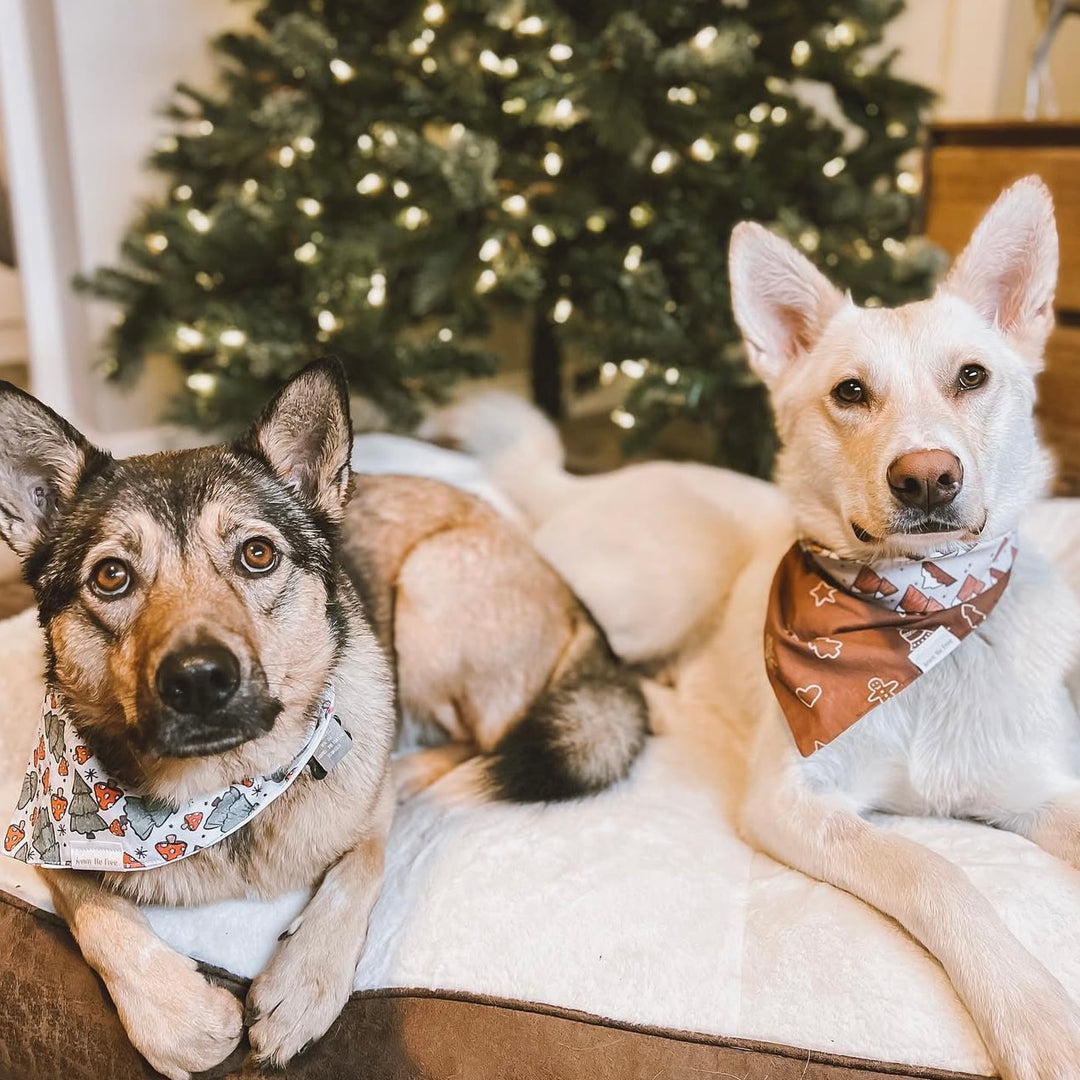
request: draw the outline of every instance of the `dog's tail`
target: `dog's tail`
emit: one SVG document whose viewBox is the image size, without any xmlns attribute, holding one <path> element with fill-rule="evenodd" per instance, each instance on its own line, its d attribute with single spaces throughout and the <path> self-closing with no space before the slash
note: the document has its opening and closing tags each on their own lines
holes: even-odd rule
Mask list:
<svg viewBox="0 0 1080 1080">
<path fill-rule="evenodd" d="M 578 481 L 565 471 L 563 446 L 556 428 L 540 410 L 520 397 L 506 391 L 488 390 L 467 397 L 430 415 L 420 426 L 418 434 L 423 438 L 462 450 L 477 457 L 494 483 L 526 516 L 534 526 L 544 520 Z"/>
<path fill-rule="evenodd" d="M 647 704 L 637 678 L 616 659 L 598 626 L 585 616 L 565 662 L 544 691 L 532 703 L 520 720 L 504 733 L 489 756 L 488 775 L 497 796 L 515 802 L 559 801 L 594 794 L 626 776 L 642 748 L 649 728 Z"/>
</svg>

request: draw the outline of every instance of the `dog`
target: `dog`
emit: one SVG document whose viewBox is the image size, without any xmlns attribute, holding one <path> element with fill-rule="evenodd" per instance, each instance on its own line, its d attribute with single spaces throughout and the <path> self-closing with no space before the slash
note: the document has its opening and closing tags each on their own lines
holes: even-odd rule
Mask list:
<svg viewBox="0 0 1080 1080">
<path fill-rule="evenodd" d="M 648 727 L 648 712 L 638 679 L 616 660 L 600 628 L 558 575 L 536 552 L 522 532 L 475 495 L 423 477 L 357 475 L 344 520 L 342 558 L 396 674 L 403 746 L 450 741 L 400 758 L 396 766 L 398 798 L 404 800 L 477 752 L 483 753 L 486 783 L 496 797 L 519 802 L 554 801 L 594 794 L 625 776 L 642 748 Z"/>
<path fill-rule="evenodd" d="M 32 396 L 0 383 L 0 533 L 19 556 L 36 597 L 47 646 L 47 693 L 42 729 L 4 849 L 38 865 L 86 960 L 101 974 L 132 1043 L 160 1073 L 181 1079 L 219 1063 L 238 1045 L 246 1021 L 255 1059 L 280 1067 L 324 1033 L 348 999 L 382 876 L 383 854 L 395 797 L 390 761 L 400 711 L 411 729 L 437 725 L 460 742 L 403 761 L 411 793 L 480 748 L 493 795 L 525 801 L 572 797 L 598 790 L 625 774 L 642 746 L 648 717 L 638 683 L 619 668 L 594 622 L 520 532 L 472 496 L 433 481 L 407 477 L 350 477 L 351 430 L 346 384 L 339 363 L 309 365 L 283 388 L 247 433 L 232 444 L 114 461 Z M 242 1004 L 155 936 L 135 904 L 194 905 L 225 898 L 270 897 L 303 887 L 315 892 Z M 59 868 L 62 849 L 93 871 Z M 263 792 L 287 787 L 262 808 Z"/>
<path fill-rule="evenodd" d="M 793 537 L 783 529 L 740 571 L 719 631 L 686 675 L 759 725 L 740 817 L 746 839 L 778 860 L 855 895 L 899 922 L 940 961 L 1005 1080 L 1059 1080 L 1080 1077 L 1080 1014 L 1059 982 L 1020 944 L 962 872 L 934 852 L 885 828 L 873 812 L 968 818 L 1015 832 L 1080 869 L 1080 725 L 1065 680 L 1080 654 L 1080 602 L 1040 553 L 1014 537 L 1018 522 L 1048 486 L 1052 468 L 1034 425 L 1035 380 L 1051 325 L 1059 250 L 1050 195 L 1040 180 L 1028 177 L 1002 193 L 932 298 L 892 310 L 859 308 L 789 244 L 755 223 L 738 224 L 729 245 L 733 308 L 753 368 L 770 392 L 782 445 L 776 478 L 792 509 L 799 545 L 782 554 Z"/>
</svg>

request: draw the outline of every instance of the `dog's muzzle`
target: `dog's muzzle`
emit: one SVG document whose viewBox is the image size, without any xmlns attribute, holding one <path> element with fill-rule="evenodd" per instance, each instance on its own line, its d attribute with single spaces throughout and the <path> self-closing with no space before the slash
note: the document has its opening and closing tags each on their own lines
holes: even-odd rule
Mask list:
<svg viewBox="0 0 1080 1080">
<path fill-rule="evenodd" d="M 240 661 L 232 651 L 218 641 L 205 640 L 175 648 L 162 658 L 153 677 L 153 686 L 140 695 L 140 715 L 144 717 L 144 735 L 148 748 L 163 756 L 174 757 L 203 756 L 222 752 L 268 732 L 281 709 L 281 704 L 270 696 L 264 674 L 256 664 L 245 679 Z"/>
</svg>

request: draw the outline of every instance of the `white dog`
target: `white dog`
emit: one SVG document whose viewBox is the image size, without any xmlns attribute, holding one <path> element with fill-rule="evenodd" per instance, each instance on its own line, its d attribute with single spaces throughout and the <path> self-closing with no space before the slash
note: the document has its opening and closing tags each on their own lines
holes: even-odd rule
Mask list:
<svg viewBox="0 0 1080 1080">
<path fill-rule="evenodd" d="M 1009 932 L 984 898 L 953 864 L 863 816 L 875 811 L 970 818 L 1018 833 L 1080 868 L 1080 727 L 1065 679 L 1080 650 L 1080 604 L 1042 555 L 1014 538 L 1021 515 L 1045 489 L 1051 469 L 1034 428 L 1035 379 L 1050 328 L 1058 257 L 1052 202 L 1042 182 L 1028 178 L 1002 194 L 933 298 L 894 310 L 858 308 L 791 247 L 754 223 L 736 227 L 730 253 L 733 306 L 755 370 L 769 387 L 783 445 L 777 477 L 793 508 L 798 536 L 808 543 L 787 555 L 765 618 L 776 549 L 750 562 L 734 586 L 725 625 L 707 653 L 714 668 L 722 662 L 747 714 L 762 717 L 741 822 L 750 842 L 789 865 L 842 888 L 895 918 L 939 959 L 976 1023 L 999 1070 L 1011 1080 L 1080 1078 L 1080 1015 L 1060 984 Z M 769 644 L 762 660 L 762 622 Z"/>
</svg>

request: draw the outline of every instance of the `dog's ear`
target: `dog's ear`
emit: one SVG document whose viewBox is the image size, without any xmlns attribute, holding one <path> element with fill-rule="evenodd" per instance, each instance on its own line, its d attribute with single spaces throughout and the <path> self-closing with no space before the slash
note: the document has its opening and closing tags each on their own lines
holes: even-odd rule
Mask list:
<svg viewBox="0 0 1080 1080">
<path fill-rule="evenodd" d="M 337 359 L 324 359 L 310 364 L 295 376 L 281 389 L 249 431 L 238 443 L 238 447 L 263 459 L 277 475 L 309 505 L 335 522 L 342 519 L 349 477 L 352 436 L 347 383 L 343 369 Z"/>
<path fill-rule="evenodd" d="M 829 321 L 844 303 L 844 297 L 810 262 L 789 244 L 755 222 L 740 222 L 733 231 L 729 251 L 729 273 L 734 314 L 746 344 L 750 366 L 770 388 L 797 357 L 811 349 Z"/>
<path fill-rule="evenodd" d="M 0 535 L 21 558 L 26 560 L 47 533 L 59 508 L 73 495 L 88 465 L 108 461 L 108 455 L 92 446 L 78 431 L 37 399 L 6 382 L 0 381 Z"/>
<path fill-rule="evenodd" d="M 1043 348 L 1053 325 L 1053 302 L 1058 270 L 1058 240 L 1051 194 L 1040 178 L 1031 176 L 1016 182 L 1002 193 L 978 225 L 972 237 L 941 286 L 942 291 L 958 296 L 973 306 L 989 324 L 1001 330 L 1027 359 L 1041 366 Z"/>
</svg>

